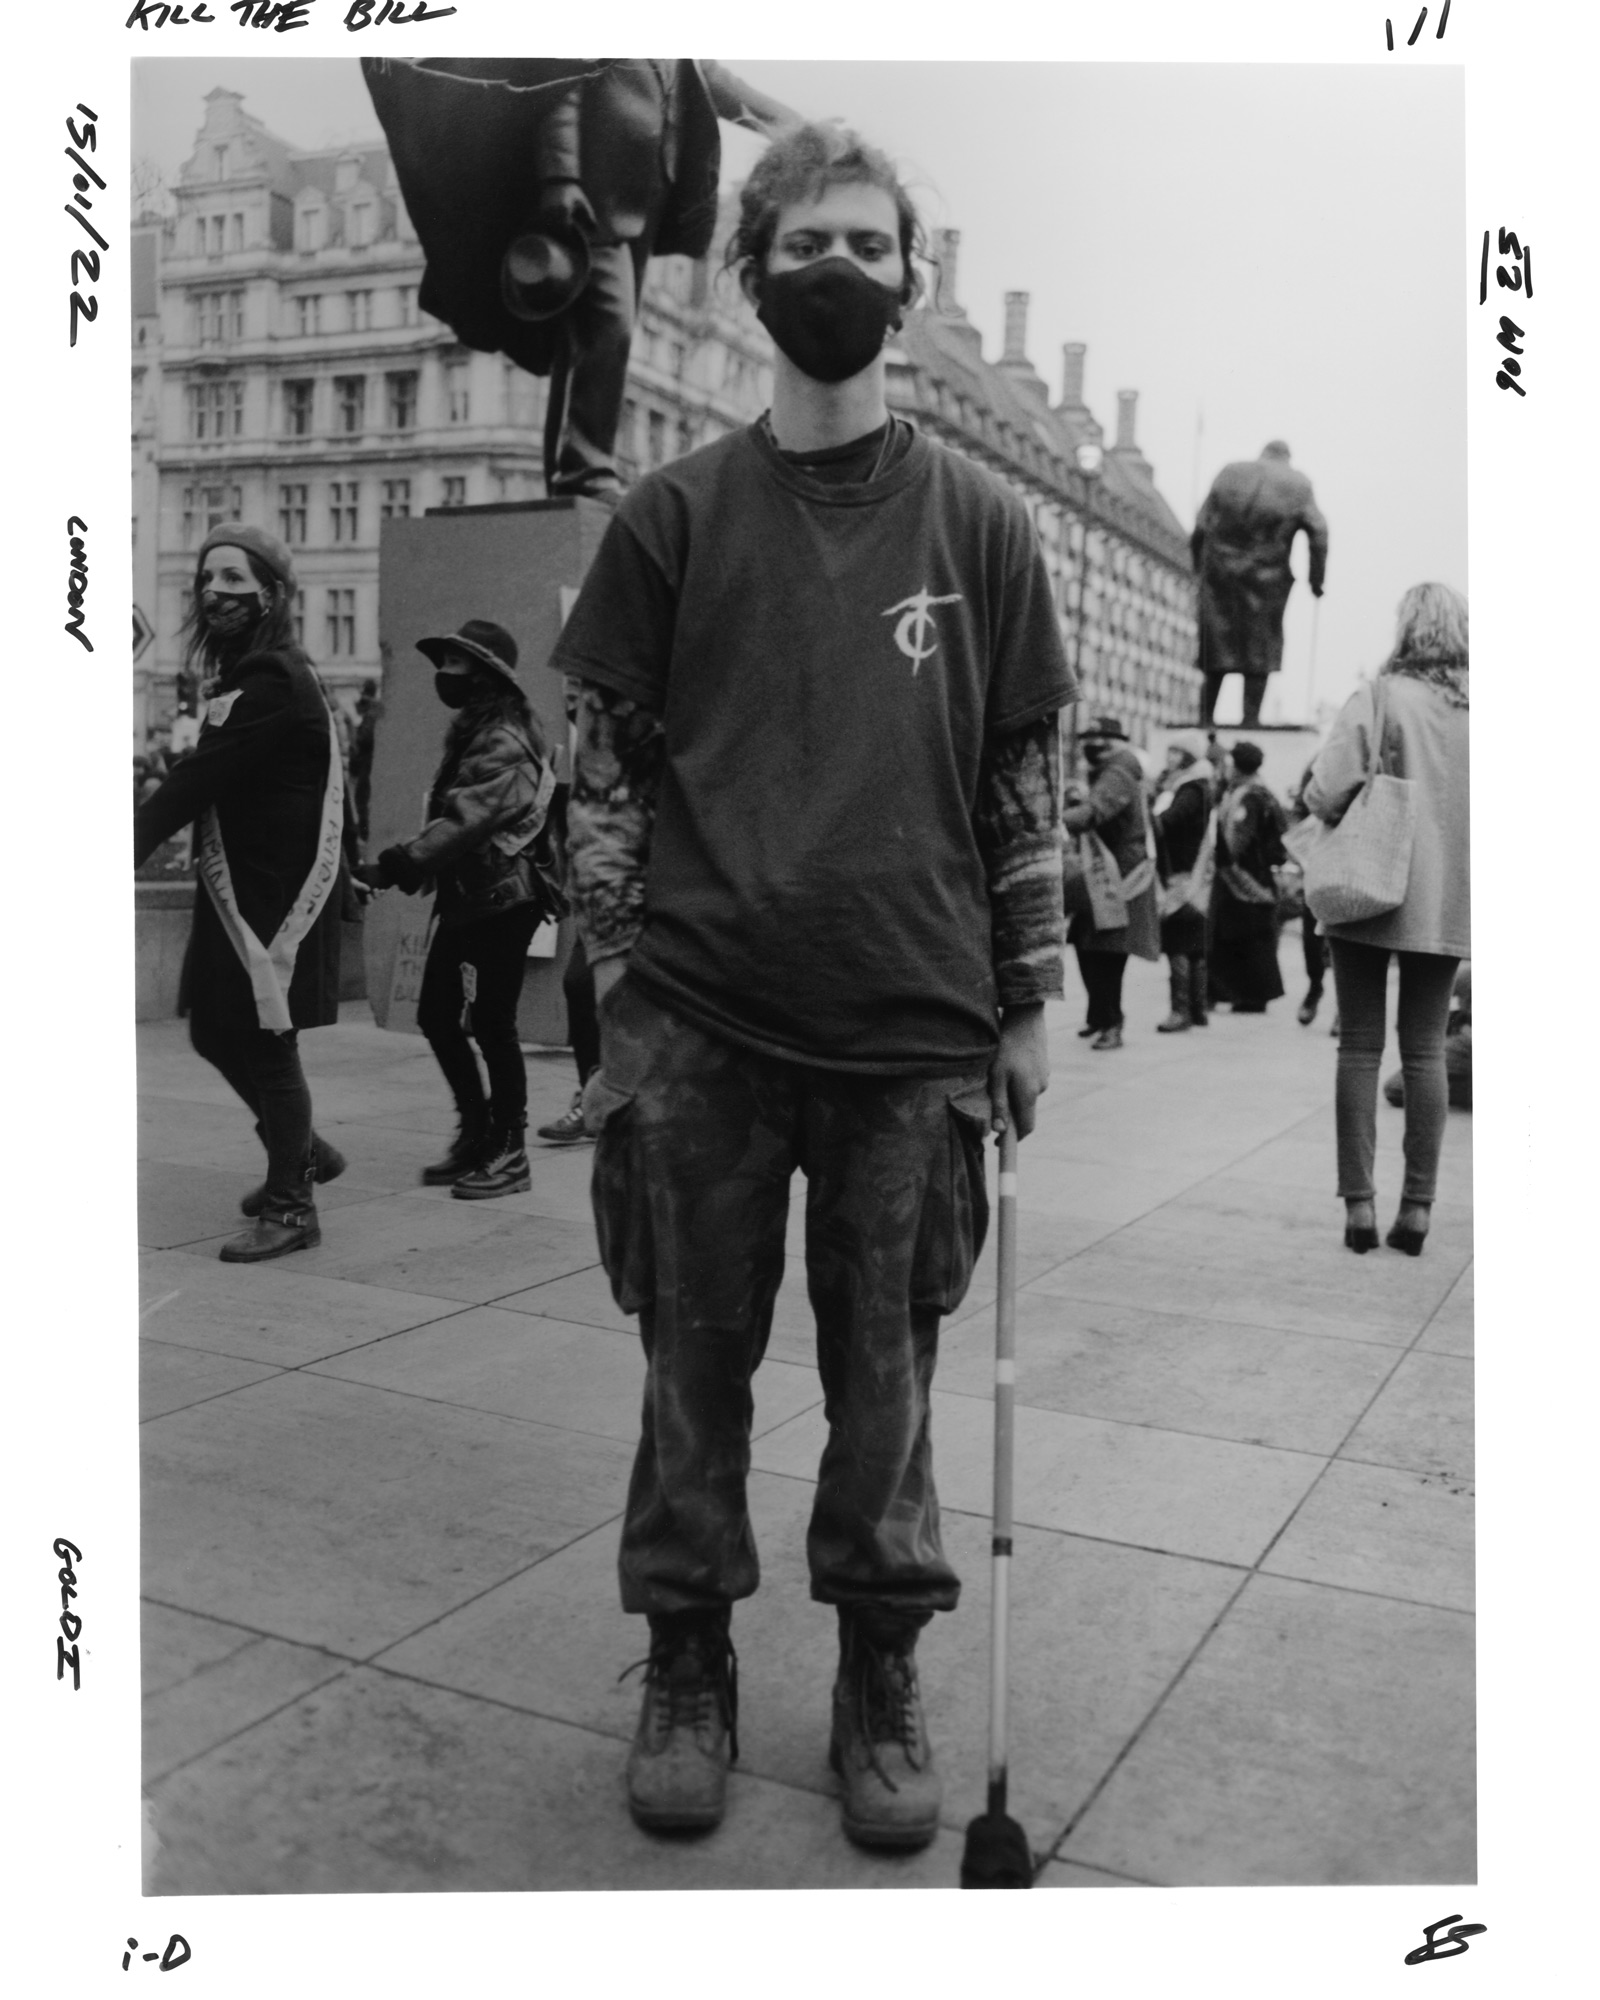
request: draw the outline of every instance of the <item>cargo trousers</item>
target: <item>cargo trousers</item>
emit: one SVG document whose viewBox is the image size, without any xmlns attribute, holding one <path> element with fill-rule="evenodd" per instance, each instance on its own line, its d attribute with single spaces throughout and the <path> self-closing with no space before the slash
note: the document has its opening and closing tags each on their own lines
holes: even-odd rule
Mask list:
<svg viewBox="0 0 1600 2000">
<path fill-rule="evenodd" d="M 618 1566 L 624 1610 L 645 1614 L 721 1608 L 755 1591 L 760 1568 L 745 1495 L 751 1456 L 752 1378 L 765 1352 L 784 1266 L 790 1183 L 797 1168 L 806 1178 L 805 1262 L 828 1431 L 806 1540 L 812 1597 L 835 1605 L 882 1607 L 915 1624 L 956 1605 L 960 1583 L 943 1552 L 931 1459 L 930 1394 L 941 1317 L 962 1302 L 987 1229 L 983 1144 L 990 1123 L 986 1068 L 932 1078 L 845 1074 L 782 1060 L 709 1035 L 624 977 L 602 1003 L 603 1065 L 587 1096 L 597 1135 L 592 1196 L 601 1253 L 618 1308 L 638 1315 L 647 1365 L 641 1436 L 629 1487 Z"/>
</svg>

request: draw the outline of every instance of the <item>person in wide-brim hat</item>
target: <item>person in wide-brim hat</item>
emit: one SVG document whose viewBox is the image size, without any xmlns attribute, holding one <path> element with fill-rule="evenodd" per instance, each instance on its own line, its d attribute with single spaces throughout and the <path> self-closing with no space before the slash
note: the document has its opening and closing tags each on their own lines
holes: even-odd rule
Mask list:
<svg viewBox="0 0 1600 2000">
<path fill-rule="evenodd" d="M 437 670 L 447 670 L 451 653 L 490 668 L 516 685 L 517 644 L 511 634 L 503 627 L 489 620 L 469 619 L 453 634 L 425 637 L 416 641 L 417 650 L 430 660 Z"/>
</svg>

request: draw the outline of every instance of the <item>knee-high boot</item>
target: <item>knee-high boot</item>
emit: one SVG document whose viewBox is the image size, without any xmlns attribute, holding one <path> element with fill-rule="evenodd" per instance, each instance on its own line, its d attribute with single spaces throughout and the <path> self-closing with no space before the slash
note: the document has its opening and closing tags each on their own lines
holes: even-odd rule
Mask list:
<svg viewBox="0 0 1600 2000">
<path fill-rule="evenodd" d="M 1167 1017 L 1157 1025 L 1157 1033 L 1185 1032 L 1191 1025 L 1190 989 L 1191 976 L 1191 961 L 1187 955 L 1169 953 L 1170 993 L 1170 1011 Z"/>
</svg>

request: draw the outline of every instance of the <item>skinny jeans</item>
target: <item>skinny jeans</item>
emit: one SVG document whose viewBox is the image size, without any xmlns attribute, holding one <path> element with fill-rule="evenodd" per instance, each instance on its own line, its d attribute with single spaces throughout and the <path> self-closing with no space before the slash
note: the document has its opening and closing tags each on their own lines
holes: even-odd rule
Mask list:
<svg viewBox="0 0 1600 2000">
<path fill-rule="evenodd" d="M 1335 1099 L 1339 1193 L 1346 1200 L 1375 1200 L 1373 1175 L 1379 1079 L 1386 1029 L 1388 950 L 1335 936 L 1329 940 L 1340 1026 Z M 1458 958 L 1399 950 L 1398 1037 L 1404 1083 L 1404 1201 L 1430 1205 L 1435 1200 L 1438 1167 L 1448 1110 L 1445 1034 Z"/>
<path fill-rule="evenodd" d="M 940 1319 L 962 1301 L 986 1230 L 983 1144 L 989 1121 L 986 1072 L 924 1077 L 842 1074 L 779 1059 L 715 1038 L 656 1002 L 630 974 L 602 1002 L 603 1065 L 588 1094 L 599 1127 L 591 1185 L 600 1251 L 619 1308 L 637 1315 L 647 1364 L 640 1439 L 626 1504 L 618 1568 L 623 1609 L 638 1614 L 721 1608 L 755 1591 L 760 1569 L 745 1493 L 751 1455 L 752 1377 L 765 1352 L 784 1268 L 790 1184 L 797 1169 L 806 1176 L 805 1263 L 828 1430 L 806 1542 L 812 1597 L 856 1609 L 883 1608 L 914 1624 L 956 1605 L 960 1583 L 944 1555 L 931 1458 L 929 1406 Z"/>
<path fill-rule="evenodd" d="M 538 907 L 530 901 L 493 916 L 435 932 L 425 965 L 417 1012 L 417 1027 L 430 1044 L 463 1118 L 480 1118 L 486 1109 L 485 1092 L 472 1047 L 474 1040 L 483 1057 L 489 1085 L 487 1107 L 498 1127 L 521 1130 L 526 1119 L 526 1074 L 515 1021 L 527 960 L 527 949 L 538 921 Z"/>
<path fill-rule="evenodd" d="M 1127 962 L 1127 953 L 1091 950 L 1076 947 L 1077 961 L 1087 997 L 1086 1026 L 1098 1031 L 1122 1027 L 1124 1019 L 1121 1001 L 1122 985 Z"/>
<path fill-rule="evenodd" d="M 199 1055 L 217 1069 L 253 1114 L 268 1155 L 266 1188 L 269 1202 L 290 1200 L 304 1187 L 312 1153 L 312 1102 L 298 1052 L 297 1031 L 276 1032 L 259 1028 L 225 1028 L 210 1022 L 198 1010 L 191 1016 L 191 1043 Z"/>
</svg>

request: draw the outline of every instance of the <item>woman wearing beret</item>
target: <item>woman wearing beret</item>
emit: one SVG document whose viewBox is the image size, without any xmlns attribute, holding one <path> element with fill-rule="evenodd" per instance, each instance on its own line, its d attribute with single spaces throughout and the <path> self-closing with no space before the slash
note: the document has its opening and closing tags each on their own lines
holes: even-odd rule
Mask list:
<svg viewBox="0 0 1600 2000">
<path fill-rule="evenodd" d="M 1232 782 L 1219 808 L 1217 862 L 1212 904 L 1211 970 L 1215 987 L 1231 1000 L 1234 1013 L 1264 1013 L 1268 1003 L 1285 992 L 1278 963 L 1277 888 L 1272 870 L 1287 858 L 1282 839 L 1286 815 L 1271 790 L 1257 778 L 1264 756 L 1257 744 L 1241 739 L 1230 750 Z"/>
<path fill-rule="evenodd" d="M 1336 1095 L 1339 1190 L 1347 1205 L 1345 1243 L 1359 1253 L 1378 1248 L 1373 1177 L 1378 1079 L 1385 1036 L 1386 987 L 1391 953 L 1399 965 L 1398 1033 L 1403 1079 L 1405 1174 L 1399 1210 L 1385 1241 L 1417 1256 L 1428 1232 L 1448 1107 L 1446 1032 L 1456 968 L 1471 954 L 1468 627 L 1467 601 L 1446 586 L 1432 582 L 1409 589 L 1399 604 L 1396 646 L 1379 671 L 1384 694 L 1382 744 L 1371 741 L 1377 711 L 1374 684 L 1350 697 L 1314 763 L 1302 796 L 1311 813 L 1336 825 L 1364 783 L 1376 749 L 1384 771 L 1411 782 L 1416 826 L 1405 895 L 1398 908 L 1363 921 L 1327 927 L 1341 1025 Z"/>
<path fill-rule="evenodd" d="M 240 1204 L 254 1226 L 225 1243 L 219 1254 L 225 1261 L 256 1262 L 316 1244 L 321 1239 L 312 1186 L 341 1174 L 346 1162 L 313 1132 L 311 1099 L 300 1062 L 297 1031 L 337 1020 L 341 931 L 348 881 L 344 868 L 347 827 L 343 769 L 330 707 L 314 669 L 293 635 L 294 572 L 287 549 L 264 531 L 233 521 L 211 531 L 198 554 L 186 657 L 207 667 L 204 716 L 196 746 L 135 813 L 135 866 L 182 827 L 196 822 L 199 889 L 180 991 L 195 1051 L 214 1065 L 253 1113 L 267 1152 L 267 1181 Z"/>
<path fill-rule="evenodd" d="M 1154 961 L 1160 956 L 1153 842 L 1145 801 L 1143 770 L 1119 720 L 1100 716 L 1079 737 L 1092 780 L 1085 798 L 1064 808 L 1062 822 L 1067 835 L 1098 836 L 1117 872 L 1124 922 L 1116 927 L 1097 927 L 1092 914 L 1073 914 L 1068 930 L 1088 998 L 1088 1019 L 1084 1030 L 1095 1052 L 1123 1047 L 1122 983 L 1129 953 Z"/>
<path fill-rule="evenodd" d="M 420 640 L 417 648 L 434 664 L 437 697 L 453 714 L 427 807 L 427 823 L 413 839 L 384 849 L 363 875 L 372 888 L 434 889 L 436 928 L 425 967 L 416 1016 L 455 1098 L 458 1129 L 446 1156 L 423 1171 L 424 1185 L 449 1185 L 455 1199 L 484 1199 L 528 1190 L 532 1179 L 525 1149 L 526 1077 L 515 1021 L 532 932 L 562 907 L 544 830 L 556 779 L 541 730 L 514 673 L 518 649 L 510 633 L 488 620 L 470 619 L 454 634 Z M 475 1040 L 488 1075 L 486 1092 L 472 1045 Z"/>
</svg>

